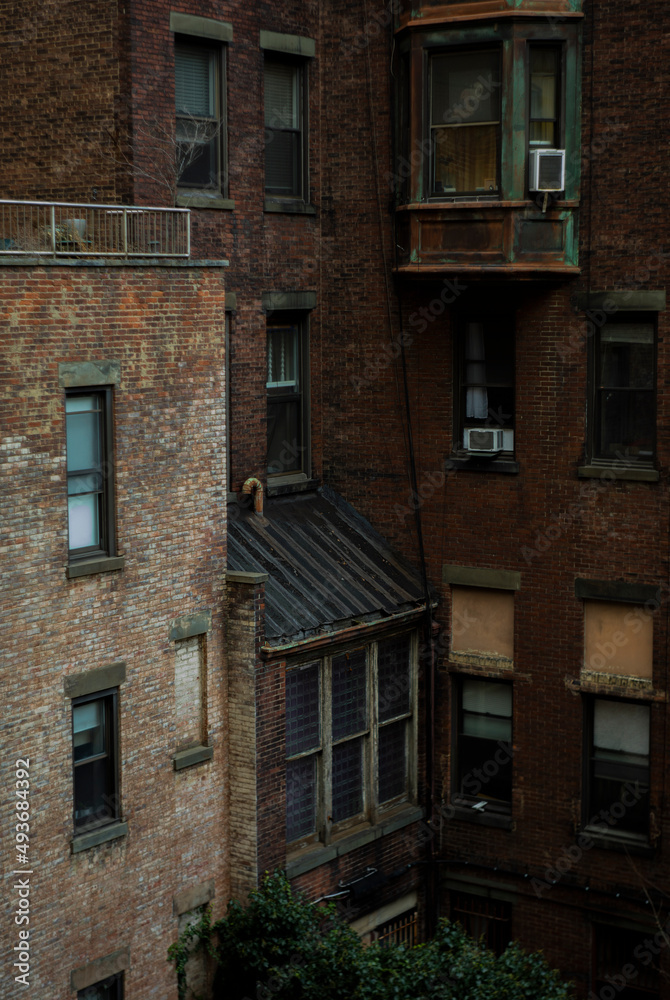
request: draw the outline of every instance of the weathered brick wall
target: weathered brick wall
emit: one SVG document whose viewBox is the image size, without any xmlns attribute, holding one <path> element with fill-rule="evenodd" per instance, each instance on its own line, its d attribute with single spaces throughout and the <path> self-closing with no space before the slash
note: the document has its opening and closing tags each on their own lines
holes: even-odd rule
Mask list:
<svg viewBox="0 0 670 1000">
<path fill-rule="evenodd" d="M 178 934 L 173 895 L 213 879 L 215 913 L 221 913 L 229 894 L 227 811 L 226 679 L 223 651 L 223 584 L 225 564 L 225 523 L 219 514 L 225 502 L 223 272 L 195 267 L 3 266 L 0 270 L 1 349 L 5 364 L 1 380 L 3 571 L 1 602 L 5 625 L 3 672 L 2 842 L 6 846 L 5 869 L 12 869 L 14 760 L 30 757 L 32 817 L 30 827 L 31 893 L 31 996 L 71 1000 L 70 971 L 127 946 L 131 957 L 124 995 L 130 1000 L 176 998 L 176 976 L 166 961 L 166 949 Z M 67 513 L 64 394 L 58 383 L 58 362 L 113 360 L 120 362 L 121 380 L 114 390 L 117 536 L 124 569 L 67 580 Z M 73 855 L 71 703 L 63 688 L 66 678 L 118 661 L 127 665 L 119 696 L 121 814 L 128 824 L 127 836 Z M 175 644 L 168 638 L 172 620 L 209 609 L 213 625 L 206 637 L 208 736 L 214 759 L 175 773 L 172 761 L 178 742 L 175 714 Z M 5 885 L 2 939 L 14 945 L 13 896 L 9 878 Z M 25 987 L 14 982 L 8 949 L 3 957 L 3 998 L 26 996 Z"/>
</svg>

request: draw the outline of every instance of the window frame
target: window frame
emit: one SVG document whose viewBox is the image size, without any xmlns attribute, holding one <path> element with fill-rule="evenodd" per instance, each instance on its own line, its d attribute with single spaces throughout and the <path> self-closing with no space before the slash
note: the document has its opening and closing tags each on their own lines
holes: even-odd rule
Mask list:
<svg viewBox="0 0 670 1000">
<path fill-rule="evenodd" d="M 613 465 L 643 469 L 655 469 L 657 457 L 658 431 L 658 314 L 650 311 L 629 311 L 617 310 L 609 314 L 595 314 L 597 321 L 592 321 L 593 331 L 589 330 L 588 377 L 586 459 L 588 465 L 609 467 Z M 652 367 L 652 387 L 648 389 L 640 388 L 632 391 L 649 393 L 653 426 L 651 448 L 651 455 L 642 457 L 617 451 L 614 456 L 604 456 L 598 444 L 602 432 L 603 418 L 599 396 L 607 391 L 607 387 L 600 385 L 600 379 L 602 334 L 605 327 L 628 324 L 643 324 L 651 327 L 653 352 Z M 610 390 L 630 388 L 611 386 Z M 598 323 L 601 315 L 606 317 Z"/>
<path fill-rule="evenodd" d="M 509 760 L 502 762 L 496 760 L 497 750 L 491 759 L 498 765 L 498 770 L 490 776 L 483 772 L 485 780 L 473 779 L 479 786 L 478 792 L 464 790 L 463 786 L 466 779 L 475 772 L 475 768 L 470 768 L 464 772 L 463 723 L 464 712 L 463 697 L 465 684 L 469 681 L 476 681 L 481 683 L 508 687 L 511 694 L 511 708 L 509 716 L 495 716 L 491 713 L 476 713 L 480 715 L 489 715 L 493 718 L 509 718 L 510 736 L 508 742 L 508 747 L 513 748 L 514 732 L 514 687 L 512 679 L 504 677 L 484 677 L 480 675 L 460 674 L 453 677 L 453 685 L 456 689 L 453 707 L 453 731 L 452 747 L 453 757 L 452 780 L 452 804 L 472 808 L 483 802 L 482 812 L 507 816 L 511 815 L 514 783 L 513 754 L 509 752 Z M 509 799 L 503 799 L 487 795 L 486 791 L 491 777 L 496 777 L 503 768 L 509 768 Z M 498 739 L 497 746 L 502 741 Z"/>
<path fill-rule="evenodd" d="M 113 394 L 113 386 L 94 386 L 66 390 L 65 395 L 66 467 L 66 481 L 68 520 L 68 562 L 73 563 L 98 557 L 112 557 L 116 555 L 116 535 L 115 510 L 113 425 L 114 421 Z M 97 511 L 98 515 L 98 544 L 71 548 L 71 535 L 69 520 L 70 497 L 69 488 L 70 480 L 80 476 L 83 470 L 75 470 L 71 472 L 67 469 L 68 400 L 87 396 L 95 397 L 100 405 L 99 435 L 100 459 L 98 466 L 93 467 L 101 476 L 101 489 L 97 491 L 99 498 Z"/>
<path fill-rule="evenodd" d="M 72 755 L 73 816 L 74 835 L 76 837 L 118 822 L 121 817 L 119 777 L 119 753 L 118 688 L 109 688 L 105 690 L 73 698 L 71 705 Z M 75 709 L 83 705 L 101 702 L 104 715 L 104 752 L 79 761 L 75 760 Z M 83 766 L 101 758 L 106 760 L 104 789 L 99 791 L 98 796 L 101 800 L 106 800 L 105 805 L 111 808 L 111 814 L 95 818 L 77 818 L 77 797 L 78 793 L 77 772 L 83 773 Z"/>
<path fill-rule="evenodd" d="M 307 59 L 294 57 L 273 49 L 264 49 L 263 54 L 263 118 L 264 140 L 264 194 L 266 205 L 280 207 L 285 206 L 289 211 L 292 207 L 307 205 L 310 197 L 309 178 L 309 79 Z M 297 128 L 269 125 L 266 121 L 266 67 L 272 63 L 292 67 L 297 84 L 297 96 L 296 107 L 299 123 Z M 294 191 L 288 192 L 283 189 L 267 186 L 267 149 L 271 141 L 268 136 L 276 133 L 290 133 L 298 135 L 298 146 L 296 167 L 298 175 Z"/>
<path fill-rule="evenodd" d="M 527 58 L 526 62 L 527 76 L 527 106 L 528 110 L 527 119 L 527 146 L 529 152 L 534 149 L 565 149 L 565 43 L 542 40 L 528 39 L 527 44 Z M 531 86 L 532 72 L 532 56 L 534 51 L 543 50 L 554 50 L 557 54 L 557 83 L 555 99 L 556 104 L 555 115 L 552 119 L 542 118 L 532 118 L 532 90 Z M 554 121 L 556 145 L 546 146 L 531 139 L 531 127 L 534 121 L 549 121 Z"/>
<path fill-rule="evenodd" d="M 287 853 L 291 854 L 308 845 L 328 844 L 357 827 L 376 825 L 384 815 L 404 805 L 416 804 L 417 798 L 417 747 L 418 635 L 416 630 L 405 629 L 364 643 L 350 644 L 317 657 L 305 658 L 287 665 L 286 675 L 317 665 L 319 682 L 318 708 L 319 743 L 309 749 L 285 756 L 287 780 L 289 763 L 310 757 L 315 759 L 315 784 L 316 794 L 314 830 L 289 840 L 286 832 Z M 365 724 L 357 730 L 335 739 L 332 734 L 332 691 L 333 661 L 363 649 L 366 657 L 366 693 L 367 707 Z M 332 819 L 332 770 L 333 748 L 357 739 L 363 739 L 361 788 L 363 809 L 336 822 Z M 407 638 L 409 666 L 408 710 L 380 720 L 379 644 Z M 384 800 L 379 800 L 379 733 L 386 727 L 400 722 L 405 723 L 405 787 L 403 791 Z"/>
<path fill-rule="evenodd" d="M 306 313 L 287 312 L 268 312 L 266 319 L 266 459 L 265 466 L 269 486 L 306 479 L 311 475 L 310 397 L 309 388 L 309 318 Z M 297 389 L 294 393 L 284 386 L 269 383 L 269 345 L 270 329 L 293 328 L 296 332 Z M 270 471 L 270 405 L 288 403 L 297 402 L 298 416 L 297 421 L 300 440 L 293 445 L 289 442 L 282 442 L 282 450 L 275 460 L 288 462 L 292 455 L 298 459 L 298 468 L 280 468 L 276 471 Z M 280 459 L 288 447 L 286 459 Z"/>
<path fill-rule="evenodd" d="M 218 195 L 224 199 L 228 197 L 227 126 L 227 44 L 212 39 L 179 33 L 175 33 L 174 42 L 175 66 L 174 82 L 175 88 L 175 138 L 178 145 L 179 120 L 189 121 L 193 118 L 213 123 L 217 164 L 215 182 L 208 184 L 200 184 L 182 180 L 185 167 L 176 178 L 176 189 L 179 196 L 183 197 L 191 193 L 194 197 Z M 188 119 L 179 113 L 176 104 L 176 55 L 178 47 L 198 49 L 209 53 L 214 67 L 213 98 L 214 114 L 209 116 L 192 116 Z M 189 166 L 196 161 L 198 157 L 194 157 Z"/>
<path fill-rule="evenodd" d="M 582 820 L 584 829 L 594 831 L 600 836 L 607 838 L 648 843 L 650 832 L 651 760 L 651 741 L 652 731 L 651 706 L 647 701 L 597 695 L 589 695 L 584 697 L 583 754 L 583 775 Z M 596 756 L 593 742 L 595 718 L 595 706 L 598 702 L 646 708 L 648 715 L 648 727 L 649 749 L 647 756 L 647 790 L 641 797 L 646 797 L 646 820 L 644 832 L 625 828 L 620 824 L 626 817 L 613 817 L 617 822 L 605 830 L 602 826 L 604 819 L 596 826 L 590 821 L 600 816 L 601 811 L 593 802 L 595 778 L 594 771 Z M 629 779 L 621 778 L 622 786 Z"/>
<path fill-rule="evenodd" d="M 454 338 L 454 409 L 452 453 L 459 457 L 473 457 L 477 459 L 490 460 L 501 458 L 509 461 L 516 453 L 516 329 L 515 314 L 512 310 L 502 312 L 494 316 L 484 313 L 462 313 L 455 324 L 456 334 Z M 511 390 L 513 401 L 512 413 L 504 420 L 504 412 L 500 414 L 501 420 L 497 420 L 488 406 L 486 418 L 466 417 L 467 388 L 474 387 L 474 383 L 468 382 L 466 370 L 467 363 L 466 346 L 468 327 L 471 323 L 481 323 L 484 328 L 493 324 L 503 326 L 511 347 L 511 382 L 495 382 L 487 377 L 483 384 L 486 389 L 494 388 Z M 465 430 L 478 429 L 501 430 L 512 438 L 512 448 L 505 447 L 488 455 L 465 447 Z"/>
</svg>

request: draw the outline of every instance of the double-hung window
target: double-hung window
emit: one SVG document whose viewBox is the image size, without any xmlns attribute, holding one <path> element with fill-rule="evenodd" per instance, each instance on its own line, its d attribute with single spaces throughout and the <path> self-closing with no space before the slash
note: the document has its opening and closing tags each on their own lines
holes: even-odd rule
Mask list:
<svg viewBox="0 0 670 1000">
<path fill-rule="evenodd" d="M 266 52 L 264 64 L 265 190 L 269 198 L 306 200 L 305 85 L 305 65 Z"/>
<path fill-rule="evenodd" d="M 179 39 L 175 43 L 175 85 L 177 160 L 176 165 L 177 183 L 179 187 L 224 192 L 224 93 L 223 89 L 225 48 L 199 43 L 195 40 Z"/>
<path fill-rule="evenodd" d="M 455 423 L 457 430 L 455 449 L 485 456 L 514 451 L 514 330 L 511 319 L 498 315 L 495 319 L 470 317 L 462 324 L 457 362 L 460 383 L 455 397 L 457 410 Z"/>
<path fill-rule="evenodd" d="M 267 473 L 273 476 L 298 474 L 307 471 L 305 467 L 308 453 L 307 411 L 304 387 L 304 323 L 297 320 L 284 322 L 267 322 Z"/>
<path fill-rule="evenodd" d="M 654 459 L 656 422 L 655 326 L 647 317 L 621 314 L 596 327 L 593 335 L 591 405 L 591 429 L 590 442 L 592 459 L 627 464 L 651 465 Z"/>
<path fill-rule="evenodd" d="M 112 822 L 119 818 L 118 770 L 117 761 L 117 689 L 111 689 L 74 700 L 72 704 L 72 728 L 74 783 L 74 825 L 76 834 Z"/>
<path fill-rule="evenodd" d="M 597 829 L 604 829 L 603 822 L 613 831 L 647 836 L 649 827 L 650 729 L 650 710 L 648 705 L 602 698 L 591 698 L 586 703 L 586 747 L 587 763 L 585 807 L 584 819 L 586 824 L 598 824 Z"/>
<path fill-rule="evenodd" d="M 414 634 L 404 634 L 291 668 L 286 673 L 286 836 L 290 844 L 328 839 L 358 822 L 375 822 L 381 811 L 404 801 L 411 801 L 415 793 L 414 728 L 416 640 Z"/>
<path fill-rule="evenodd" d="M 65 402 L 66 418 L 68 516 L 69 560 L 115 554 L 113 459 L 112 436 L 112 389 L 106 388 L 67 393 Z"/>
<path fill-rule="evenodd" d="M 500 176 L 500 103 L 501 80 L 500 71 L 501 50 L 497 47 L 432 55 L 430 59 L 430 130 L 432 161 L 432 193 L 437 196 L 467 194 L 497 196 Z"/>
<path fill-rule="evenodd" d="M 474 804 L 486 802 L 487 806 L 498 807 L 504 811 L 510 808 L 512 789 L 512 687 L 511 683 L 467 677 L 460 680 L 457 728 L 455 788 L 456 796 Z"/>
</svg>

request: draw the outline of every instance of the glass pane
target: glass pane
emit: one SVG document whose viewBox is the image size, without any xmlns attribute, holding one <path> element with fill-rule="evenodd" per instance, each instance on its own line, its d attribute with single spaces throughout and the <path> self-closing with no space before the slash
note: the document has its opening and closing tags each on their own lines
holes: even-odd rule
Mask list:
<svg viewBox="0 0 670 1000">
<path fill-rule="evenodd" d="M 379 731 L 378 750 L 378 787 L 379 801 L 383 802 L 405 793 L 407 785 L 407 772 L 406 739 L 407 724 L 404 720 L 381 727 Z"/>
<path fill-rule="evenodd" d="M 88 475 L 78 476 L 70 476 L 68 479 L 68 495 L 73 496 L 81 494 L 99 492 L 102 488 L 102 477 L 100 473 L 92 473 Z"/>
<path fill-rule="evenodd" d="M 86 411 L 67 411 L 66 424 L 67 450 L 67 472 L 97 468 L 101 459 L 100 422 L 100 413 L 97 405 Z"/>
<path fill-rule="evenodd" d="M 600 425 L 599 446 L 599 457 L 618 457 L 622 454 L 644 460 L 651 460 L 653 456 L 655 429 L 655 400 L 653 391 L 641 390 L 601 390 L 599 394 Z"/>
<path fill-rule="evenodd" d="M 73 706 L 73 736 L 74 758 L 76 762 L 104 752 L 104 703 L 100 701 L 94 701 L 85 704 Z"/>
<path fill-rule="evenodd" d="M 272 388 L 298 388 L 298 347 L 299 339 L 297 326 L 289 326 L 287 327 L 268 327 L 268 370 L 267 387 Z"/>
<path fill-rule="evenodd" d="M 71 550 L 100 545 L 99 506 L 99 493 L 80 496 L 70 497 L 68 503 L 69 544 Z"/>
<path fill-rule="evenodd" d="M 311 756 L 286 763 L 286 837 L 289 842 L 314 833 L 316 829 L 316 760 L 315 756 Z"/>
<path fill-rule="evenodd" d="M 410 688 L 411 684 L 410 665 L 410 639 L 408 635 L 378 643 L 378 712 L 380 721 L 384 721 L 393 717 L 410 711 Z"/>
<path fill-rule="evenodd" d="M 337 740 L 368 728 L 367 707 L 367 659 L 365 650 L 357 650 L 349 654 L 334 658 L 332 662 L 332 739 Z"/>
<path fill-rule="evenodd" d="M 481 715 L 473 715 L 469 713 L 464 713 L 463 720 L 463 733 L 470 736 L 490 739 L 495 740 L 509 741 L 511 738 L 511 720 Z"/>
<path fill-rule="evenodd" d="M 195 187 L 218 187 L 219 179 L 219 142 L 216 136 L 179 143 L 177 153 L 177 172 L 180 185 Z"/>
<path fill-rule="evenodd" d="M 433 130 L 434 152 L 434 191 L 447 193 L 458 192 L 489 193 L 497 191 L 498 185 L 497 175 L 498 165 L 498 125 L 486 125 L 456 128 L 437 128 Z"/>
<path fill-rule="evenodd" d="M 559 66 L 557 49 L 533 46 L 530 53 L 530 73 L 531 103 L 530 112 L 532 118 L 555 118 L 557 105 L 556 101 L 557 95 L 558 72 Z"/>
<path fill-rule="evenodd" d="M 214 52 L 195 46 L 176 45 L 175 50 L 175 96 L 177 113 L 184 112 L 194 116 L 211 117 L 215 115 L 214 97 L 215 93 L 214 80 Z"/>
<path fill-rule="evenodd" d="M 649 807 L 649 787 L 648 768 L 639 768 L 635 776 L 628 773 L 619 777 L 604 776 L 597 773 L 593 774 L 589 808 L 594 821 L 602 821 L 601 812 L 610 813 L 613 806 L 617 806 L 616 815 L 612 815 L 614 829 L 624 830 L 645 835 L 648 829 Z"/>
<path fill-rule="evenodd" d="M 301 133 L 296 131 L 274 131 L 266 128 L 265 139 L 265 186 L 268 191 L 289 196 L 296 196 L 300 194 L 300 163 Z"/>
<path fill-rule="evenodd" d="M 455 53 L 433 57 L 431 61 L 431 125 L 443 124 L 466 125 L 482 122 L 499 122 L 500 93 L 499 56 L 498 50 Z"/>
<path fill-rule="evenodd" d="M 268 472 L 274 474 L 298 471 L 302 468 L 301 404 L 300 399 L 281 402 L 268 401 L 267 414 L 267 425 L 268 441 L 267 448 Z"/>
<path fill-rule="evenodd" d="M 463 678 L 462 699 L 463 709 L 470 712 L 485 713 L 512 718 L 512 690 L 511 685 L 502 683 Z"/>
<path fill-rule="evenodd" d="M 265 125 L 271 128 L 283 128 L 296 129 L 300 128 L 298 91 L 299 85 L 299 68 L 287 63 L 276 62 L 266 59 L 264 72 L 265 100 Z"/>
<path fill-rule="evenodd" d="M 610 341 L 601 343 L 601 359 L 600 384 L 605 387 L 620 387 L 653 388 L 654 382 L 654 349 L 652 344 L 643 343 L 635 344 Z"/>
<path fill-rule="evenodd" d="M 652 324 L 638 323 L 610 323 L 603 326 L 600 336 L 601 342 L 614 343 L 646 344 L 653 345 L 654 341 L 654 328 Z"/>
<path fill-rule="evenodd" d="M 290 671 L 286 675 L 286 751 L 288 757 L 320 746 L 319 679 L 319 664 L 315 663 L 303 669 Z"/>
<path fill-rule="evenodd" d="M 87 822 L 97 822 L 115 818 L 115 812 L 112 794 L 113 790 L 109 781 L 109 758 L 103 757 L 92 761 L 83 763 L 75 767 L 74 776 L 74 814 L 76 825 L 80 827 Z"/>
<path fill-rule="evenodd" d="M 363 810 L 362 766 L 363 754 L 363 738 L 358 738 L 346 742 L 333 748 L 332 767 L 332 819 L 334 823 L 355 816 Z"/>
<path fill-rule="evenodd" d="M 512 755 L 506 747 L 501 747 L 498 739 L 484 739 L 467 735 L 460 735 L 458 746 L 459 774 L 459 789 L 463 794 L 510 802 L 512 785 Z"/>
<path fill-rule="evenodd" d="M 649 706 L 598 700 L 594 703 L 594 730 L 593 737 L 594 747 L 626 753 L 648 755 L 649 751 Z"/>
<path fill-rule="evenodd" d="M 530 145 L 543 146 L 552 149 L 556 148 L 556 137 L 555 132 L 556 126 L 554 121 L 536 121 L 530 123 Z"/>
</svg>

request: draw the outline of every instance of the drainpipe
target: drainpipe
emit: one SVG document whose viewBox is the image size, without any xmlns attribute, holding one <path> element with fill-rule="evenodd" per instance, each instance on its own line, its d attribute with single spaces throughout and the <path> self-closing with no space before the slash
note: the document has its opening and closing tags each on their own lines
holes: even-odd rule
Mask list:
<svg viewBox="0 0 670 1000">
<path fill-rule="evenodd" d="M 260 480 L 251 476 L 244 483 L 242 487 L 242 493 L 247 495 L 254 492 L 254 510 L 256 514 L 263 515 L 263 486 Z"/>
</svg>

